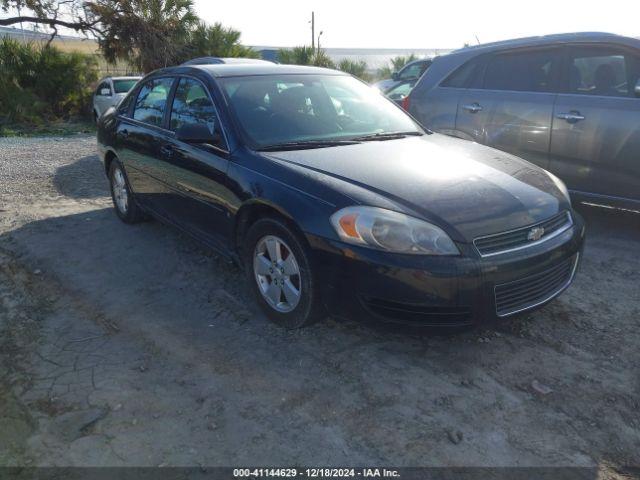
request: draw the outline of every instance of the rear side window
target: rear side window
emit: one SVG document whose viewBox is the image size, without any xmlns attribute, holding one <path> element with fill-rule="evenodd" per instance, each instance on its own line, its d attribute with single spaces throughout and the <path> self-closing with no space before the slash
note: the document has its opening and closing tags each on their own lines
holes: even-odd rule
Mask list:
<svg viewBox="0 0 640 480">
<path fill-rule="evenodd" d="M 560 61 L 560 54 L 558 49 L 540 50 L 496 55 L 488 61 L 484 77 L 483 89 L 510 91 L 546 92 L 554 91 L 555 77 Z"/>
<path fill-rule="evenodd" d="M 584 95 L 623 97 L 635 96 L 634 87 L 638 79 L 638 59 L 628 54 L 625 50 L 614 47 L 604 47 L 594 46 L 592 47 L 576 47 L 570 49 L 569 60 L 569 93 Z"/>
<path fill-rule="evenodd" d="M 481 67 L 482 65 L 481 60 L 475 59 L 464 64 L 447 77 L 441 85 L 442 87 L 457 88 L 476 88 L 481 85 L 482 77 L 481 79 L 482 71 Z"/>
<path fill-rule="evenodd" d="M 212 134 L 219 130 L 218 121 L 215 108 L 208 95 L 203 85 L 199 82 L 192 79 L 182 78 L 176 90 L 171 113 L 170 127 L 172 131 L 176 131 L 181 127 L 188 124 L 202 124 L 206 125 Z"/>
<path fill-rule="evenodd" d="M 103 89 L 106 93 L 106 90 L 109 90 L 109 94 L 107 94 L 107 96 L 111 94 L 111 92 L 109 84 L 106 80 L 105 82 L 100 83 L 96 91 L 96 95 L 100 96 L 104 96 L 103 93 Z"/>
<path fill-rule="evenodd" d="M 170 90 L 173 82 L 173 78 L 161 78 L 146 82 L 140 90 L 135 103 L 133 118 L 145 123 L 156 126 L 162 126 L 164 114 Z"/>
</svg>

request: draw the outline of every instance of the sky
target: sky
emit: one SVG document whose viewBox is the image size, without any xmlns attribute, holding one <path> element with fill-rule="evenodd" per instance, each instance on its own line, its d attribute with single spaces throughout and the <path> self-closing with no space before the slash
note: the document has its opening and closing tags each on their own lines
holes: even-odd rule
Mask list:
<svg viewBox="0 0 640 480">
<path fill-rule="evenodd" d="M 291 47 L 311 43 L 310 19 L 312 10 L 316 13 L 316 35 L 322 30 L 321 45 L 328 48 L 458 48 L 466 43 L 476 44 L 478 39 L 483 43 L 499 40 L 527 36 L 580 31 L 602 31 L 640 38 L 640 1 L 618 0 L 614 2 L 587 0 L 538 0 L 534 2 L 486 0 L 422 0 L 386 1 L 372 0 L 237 0 L 233 1 L 195 0 L 196 12 L 208 23 L 221 22 L 242 32 L 242 43 L 250 45 Z"/>
</svg>

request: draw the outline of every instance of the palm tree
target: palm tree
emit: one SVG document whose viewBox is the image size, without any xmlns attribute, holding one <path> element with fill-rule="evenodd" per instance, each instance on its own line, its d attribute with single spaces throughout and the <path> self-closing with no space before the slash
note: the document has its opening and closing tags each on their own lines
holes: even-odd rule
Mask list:
<svg viewBox="0 0 640 480">
<path fill-rule="evenodd" d="M 199 22 L 195 29 L 189 33 L 189 39 L 184 52 L 185 59 L 204 56 L 229 57 L 237 57 L 260 58 L 259 53 L 249 47 L 243 46 L 240 42 L 241 33 L 231 28 L 225 27 L 220 23 L 216 23 L 212 26 L 208 25 L 203 22 Z"/>
<path fill-rule="evenodd" d="M 193 10 L 193 0 L 99 0 L 87 4 L 94 15 L 102 19 L 105 30 L 103 37 L 99 39 L 99 44 L 107 60 L 114 62 L 118 59 L 130 60 L 145 73 L 177 62 L 187 42 L 191 30 L 198 22 L 198 18 Z"/>
<path fill-rule="evenodd" d="M 278 52 L 278 61 L 284 64 L 303 65 L 311 65 L 330 68 L 335 68 L 335 64 L 323 49 L 315 49 L 312 47 L 304 46 L 301 46 L 290 49 L 280 49 Z"/>
</svg>

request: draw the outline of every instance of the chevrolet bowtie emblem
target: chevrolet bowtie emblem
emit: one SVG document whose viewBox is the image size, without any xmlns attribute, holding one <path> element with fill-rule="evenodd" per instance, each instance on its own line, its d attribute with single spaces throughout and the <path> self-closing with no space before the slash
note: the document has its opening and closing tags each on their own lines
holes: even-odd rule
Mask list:
<svg viewBox="0 0 640 480">
<path fill-rule="evenodd" d="M 540 239 L 544 235 L 545 231 L 546 230 L 542 227 L 533 227 L 529 232 L 527 236 L 527 239 L 531 241 L 536 241 Z"/>
</svg>

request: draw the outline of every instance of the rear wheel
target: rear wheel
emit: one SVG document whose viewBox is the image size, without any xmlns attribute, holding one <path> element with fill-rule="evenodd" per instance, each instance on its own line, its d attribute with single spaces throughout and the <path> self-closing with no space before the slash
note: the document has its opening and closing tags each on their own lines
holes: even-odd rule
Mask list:
<svg viewBox="0 0 640 480">
<path fill-rule="evenodd" d="M 260 219 L 250 227 L 245 237 L 243 252 L 243 258 L 247 278 L 261 308 L 272 321 L 287 328 L 299 328 L 314 322 L 322 316 L 322 307 L 307 246 L 295 231 L 282 220 L 275 218 Z"/>
<path fill-rule="evenodd" d="M 131 224 L 140 222 L 145 219 L 144 213 L 137 204 L 135 200 L 134 195 L 131 189 L 125 172 L 119 160 L 115 159 L 110 163 L 109 176 L 111 190 L 111 194 L 115 210 L 118 216 L 123 222 Z"/>
</svg>

